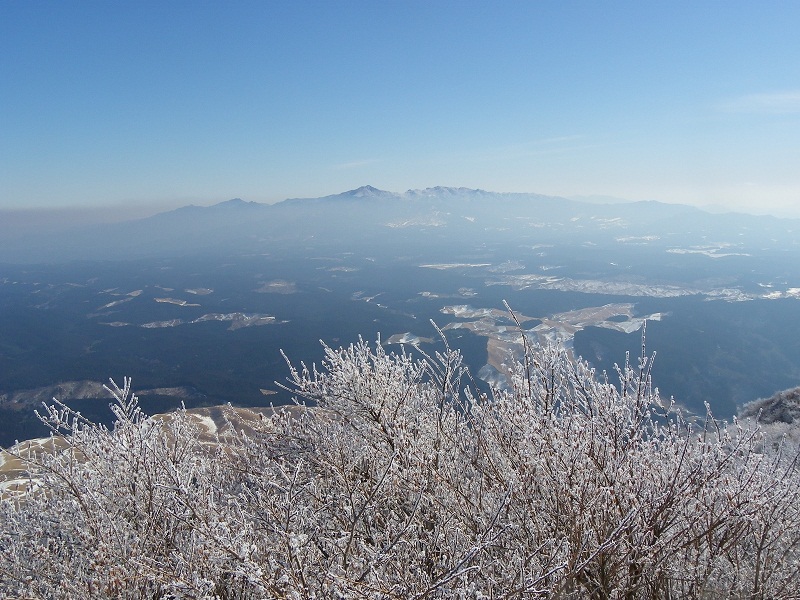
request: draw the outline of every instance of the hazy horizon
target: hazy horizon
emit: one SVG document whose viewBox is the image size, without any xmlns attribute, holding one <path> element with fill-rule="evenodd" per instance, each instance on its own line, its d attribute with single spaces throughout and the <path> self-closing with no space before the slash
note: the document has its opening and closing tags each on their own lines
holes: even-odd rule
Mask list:
<svg viewBox="0 0 800 600">
<path fill-rule="evenodd" d="M 0 208 L 3 220 L 0 224 L 0 234 L 12 237 L 21 237 L 33 232 L 44 233 L 88 225 L 112 224 L 146 218 L 188 206 L 209 207 L 235 198 L 231 197 L 226 198 L 204 199 L 178 199 L 171 202 L 122 203 L 92 206 L 85 205 Z M 560 196 L 567 199 L 592 204 L 613 204 L 645 201 L 649 199 L 631 199 L 604 195 L 588 194 L 590 195 Z M 734 212 L 759 216 L 766 215 L 782 218 L 800 218 L 800 214 L 796 216 L 772 213 L 767 211 L 729 210 L 724 206 L 696 206 L 709 213 Z M 298 197 L 294 196 L 271 202 L 260 202 L 264 204 L 271 204 Z M 324 196 L 348 192 L 353 190 L 335 190 Z M 401 194 L 410 190 L 381 190 Z M 508 193 L 537 194 L 534 190 Z M 247 198 L 238 198 L 245 201 L 252 201 Z M 489 193 L 496 190 L 482 190 Z M 664 204 L 683 204 L 677 202 Z"/>
<path fill-rule="evenodd" d="M 349 2 L 130 3 L 115 4 L 87 1 L 69 5 L 48 1 L 0 4 L 0 128 L 0 209 L 103 207 L 141 213 L 143 208 L 210 204 L 234 197 L 270 204 L 290 197 L 319 197 L 369 184 L 393 192 L 441 185 L 570 197 L 592 195 L 687 204 L 757 214 L 800 217 L 800 77 L 800 47 L 795 41 L 800 5 L 786 2 L 709 4 L 616 2 L 603 4 L 538 2 L 485 4 Z"/>
<path fill-rule="evenodd" d="M 23 239 L 32 234 L 51 234 L 73 230 L 77 232 L 82 228 L 103 225 L 112 226 L 140 219 L 145 219 L 163 213 L 189 206 L 208 207 L 234 198 L 230 197 L 210 200 L 189 199 L 160 203 L 136 203 L 100 206 L 71 206 L 0 209 L 0 236 L 8 240 Z M 566 198 L 590 204 L 621 204 L 640 201 L 600 195 L 579 195 Z M 730 211 L 724 207 L 714 206 L 697 206 L 702 210 L 711 213 L 722 213 L 735 212 L 760 216 L 765 215 L 796 219 L 800 216 L 773 214 L 763 211 Z M 338 190 L 324 195 L 333 195 L 352 190 Z M 382 190 L 399 193 L 413 190 Z M 241 200 L 249 201 L 248 197 Z M 276 202 L 289 199 L 285 198 Z M 489 192 L 494 190 L 483 190 Z"/>
</svg>

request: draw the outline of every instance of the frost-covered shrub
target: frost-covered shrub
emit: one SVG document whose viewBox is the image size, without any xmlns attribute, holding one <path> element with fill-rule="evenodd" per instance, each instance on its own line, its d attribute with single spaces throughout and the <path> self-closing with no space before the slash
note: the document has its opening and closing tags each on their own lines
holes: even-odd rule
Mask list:
<svg viewBox="0 0 800 600">
<path fill-rule="evenodd" d="M 766 445 L 758 428 L 719 424 L 710 417 L 693 424 L 650 386 L 651 359 L 643 353 L 638 365 L 623 364 L 613 383 L 561 347 L 528 347 L 508 389 L 485 396 L 476 391 L 458 353 L 451 350 L 418 360 L 406 353 L 392 354 L 362 341 L 345 349 L 326 348 L 322 367 L 291 369 L 290 388 L 315 408 L 285 410 L 252 424 L 252 434 L 231 427 L 213 444 L 204 443 L 185 410 L 166 420 L 143 417 L 127 385 L 114 391 L 117 422 L 112 430 L 86 422 L 63 405 L 52 406 L 42 419 L 67 437 L 66 448 L 27 456 L 33 486 L 24 496 L 6 498 L 0 507 L 0 596 L 40 598 L 644 598 L 788 598 L 800 596 L 800 484 L 794 456 L 786 456 L 780 443 Z"/>
<path fill-rule="evenodd" d="M 755 400 L 744 405 L 739 413 L 743 417 L 757 417 L 762 424 L 782 423 L 791 424 L 800 417 L 800 387 L 778 392 L 769 398 Z"/>
</svg>

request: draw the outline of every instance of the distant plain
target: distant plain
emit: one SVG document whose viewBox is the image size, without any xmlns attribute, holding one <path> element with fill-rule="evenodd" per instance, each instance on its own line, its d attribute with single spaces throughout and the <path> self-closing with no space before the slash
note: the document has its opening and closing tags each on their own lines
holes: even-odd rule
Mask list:
<svg viewBox="0 0 800 600">
<path fill-rule="evenodd" d="M 798 221 L 705 213 L 697 209 L 654 203 L 588 204 L 557 198 L 442 188 L 397 194 L 366 187 L 334 196 L 265 205 L 235 201 L 205 208 L 191 207 L 117 225 L 99 225 L 0 242 L 0 445 L 43 434 L 32 412 L 42 401 L 36 390 L 61 383 L 131 376 L 148 412 L 229 402 L 244 407 L 292 401 L 278 385 L 289 373 L 280 349 L 297 365 L 322 359 L 321 340 L 332 346 L 346 345 L 362 337 L 413 352 L 416 343 L 426 352 L 442 348 L 433 320 L 486 386 L 506 384 L 504 369 L 519 352 L 520 332 L 503 306 L 508 301 L 531 341 L 562 341 L 602 371 L 640 352 L 642 322 L 647 322 L 647 351 L 657 351 L 653 382 L 692 412 L 702 413 L 707 401 L 719 418 L 730 418 L 742 403 L 800 384 L 800 247 L 797 243 Z M 68 399 L 91 419 L 108 419 L 107 401 L 95 396 Z"/>
</svg>

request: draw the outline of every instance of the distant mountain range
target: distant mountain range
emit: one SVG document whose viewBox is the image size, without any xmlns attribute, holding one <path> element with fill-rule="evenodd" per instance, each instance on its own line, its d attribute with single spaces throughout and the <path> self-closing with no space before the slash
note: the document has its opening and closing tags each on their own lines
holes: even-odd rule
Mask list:
<svg viewBox="0 0 800 600">
<path fill-rule="evenodd" d="M 272 384 L 286 377 L 286 365 L 278 350 L 308 363 L 320 359 L 319 339 L 335 345 L 380 335 L 384 344 L 442 348 L 432 320 L 464 354 L 475 376 L 488 385 L 506 386 L 509 357 L 523 351 L 518 329 L 502 307 L 509 302 L 532 342 L 563 342 L 601 371 L 614 374 L 614 364 L 641 346 L 640 329 L 647 322 L 648 345 L 659 352 L 654 378 L 658 386 L 696 414 L 709 402 L 718 416 L 731 417 L 742 404 L 800 383 L 800 221 L 729 213 L 716 215 L 694 207 L 656 202 L 586 202 L 569 198 L 445 187 L 395 192 L 365 186 L 338 194 L 263 204 L 235 198 L 207 207 L 187 206 L 139 219 L 77 227 L 53 222 L 36 233 L 3 235 L 8 226 L 0 213 L 0 444 L 42 434 L 30 409 L 48 397 L 72 398 L 88 418 L 107 417 L 99 387 L 65 383 L 103 380 L 114 373 L 133 376 L 147 412 L 163 412 L 184 402 L 189 407 L 227 402 L 248 406 L 291 401 Z"/>
<path fill-rule="evenodd" d="M 479 189 L 436 187 L 398 193 L 367 186 L 320 198 L 292 198 L 272 205 L 233 199 L 206 207 L 188 206 L 149 217 L 120 223 L 57 228 L 51 222 L 46 231 L 0 239 L 0 263 L 48 263 L 99 259 L 108 260 L 191 255 L 212 252 L 262 252 L 292 244 L 371 246 L 375 244 L 401 246 L 417 242 L 459 245 L 463 240 L 504 241 L 536 231 L 537 240 L 580 238 L 581 242 L 597 243 L 622 236 L 655 237 L 676 243 L 724 242 L 774 248 L 798 247 L 800 220 L 738 214 L 714 214 L 689 206 L 651 202 L 596 203 L 535 194 L 487 192 Z"/>
</svg>

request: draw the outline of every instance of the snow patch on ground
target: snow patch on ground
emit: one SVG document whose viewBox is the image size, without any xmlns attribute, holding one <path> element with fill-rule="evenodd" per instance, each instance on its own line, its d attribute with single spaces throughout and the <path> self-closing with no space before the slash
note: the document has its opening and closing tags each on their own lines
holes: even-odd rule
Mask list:
<svg viewBox="0 0 800 600">
<path fill-rule="evenodd" d="M 207 434 L 212 435 L 216 434 L 218 430 L 217 423 L 210 417 L 205 415 L 195 414 L 194 413 L 193 417 L 197 424 L 205 430 Z"/>
</svg>

